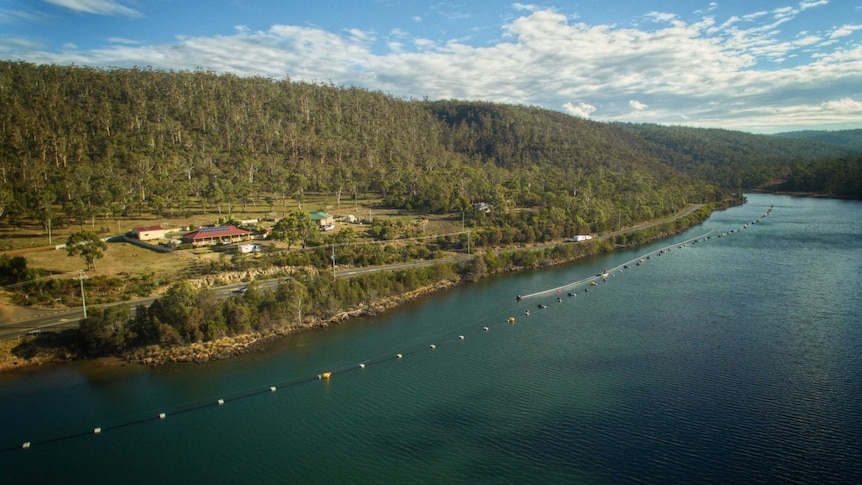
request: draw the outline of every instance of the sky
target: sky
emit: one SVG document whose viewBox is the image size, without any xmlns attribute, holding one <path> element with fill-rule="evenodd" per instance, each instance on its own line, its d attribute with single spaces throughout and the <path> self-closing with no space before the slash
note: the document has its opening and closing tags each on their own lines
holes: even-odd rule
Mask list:
<svg viewBox="0 0 862 485">
<path fill-rule="evenodd" d="M 161 70 L 200 70 L 359 87 L 407 99 L 453 99 L 537 106 L 593 120 L 719 128 L 765 133 L 811 129 L 822 130 L 862 128 L 862 0 L 560 0 L 538 3 L 483 0 L 111 0 L 0 0 L 0 59 L 46 64 L 90 66 L 105 68 L 150 67 Z"/>
</svg>

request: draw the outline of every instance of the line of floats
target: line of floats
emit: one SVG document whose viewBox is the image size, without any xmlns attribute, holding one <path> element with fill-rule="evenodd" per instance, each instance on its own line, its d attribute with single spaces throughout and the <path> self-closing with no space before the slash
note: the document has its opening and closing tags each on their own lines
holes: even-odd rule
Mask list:
<svg viewBox="0 0 862 485">
<path fill-rule="evenodd" d="M 436 344 L 432 344 L 410 351 L 368 360 L 336 370 L 328 370 L 316 375 L 300 378 L 245 392 L 229 398 L 221 398 L 191 405 L 172 412 L 171 416 L 181 415 L 206 408 L 222 406 L 229 402 L 233 402 L 275 392 L 279 390 L 317 381 L 329 381 L 336 375 L 367 368 L 368 366 L 380 364 L 393 360 L 400 360 L 407 356 L 435 349 L 439 346 L 465 340 L 467 336 L 462 334 Z M 763 215 L 749 223 L 744 224 L 737 229 L 721 232 L 714 230 L 699 236 L 647 253 L 621 265 L 604 271 L 599 274 L 558 287 L 523 295 L 517 295 L 517 301 L 555 293 L 560 296 L 565 289 L 570 298 L 578 295 L 572 289 L 585 285 L 584 292 L 589 292 L 589 288 L 597 285 L 598 280 L 605 281 L 616 273 L 643 264 L 654 256 L 660 256 L 669 252 L 674 248 L 680 249 L 710 239 L 714 236 L 721 238 L 747 228 L 751 225 L 759 222 L 770 215 L 773 209 L 772 204 Z M 107 427 L 96 426 L 90 430 L 37 441 L 27 441 L 20 445 L 1 448 L 0 453 L 30 448 L 37 445 L 42 445 L 89 436 L 98 436 L 106 432 L 153 421 L 165 421 L 168 416 L 168 412 L 159 412 L 143 418 L 131 420 Z M 491 330 L 492 325 L 475 330 L 475 333 L 485 333 Z M 515 325 L 516 317 L 508 317 L 506 323 Z M 538 304 L 537 309 L 546 309 L 548 305 Z M 563 303 L 562 297 L 558 296 L 556 301 Z M 525 309 L 525 315 L 529 315 L 530 311 Z"/>
<path fill-rule="evenodd" d="M 520 294 L 516 296 L 516 301 L 557 293 L 557 302 L 564 302 L 561 296 L 564 290 L 569 298 L 577 296 L 575 288 L 584 287 L 583 292 L 588 293 L 590 288 L 596 286 L 599 281 L 605 281 L 619 272 L 644 264 L 655 256 L 660 256 L 668 253 L 675 248 L 680 249 L 709 240 L 713 237 L 722 238 L 745 229 L 761 221 L 772 213 L 774 206 L 771 206 L 759 217 L 734 229 L 723 231 L 715 229 L 704 234 L 661 248 L 640 256 L 625 263 L 610 269 L 605 269 L 602 273 L 592 276 L 557 287 L 528 294 Z M 546 309 L 548 305 L 538 304 L 537 309 Z M 525 310 L 525 315 L 530 315 L 529 310 Z M 510 322 L 514 322 L 514 318 L 510 318 Z"/>
</svg>

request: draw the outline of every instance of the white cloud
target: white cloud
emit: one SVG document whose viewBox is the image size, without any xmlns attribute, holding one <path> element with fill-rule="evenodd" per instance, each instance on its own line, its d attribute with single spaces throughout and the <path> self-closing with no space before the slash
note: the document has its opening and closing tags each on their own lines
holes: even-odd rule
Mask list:
<svg viewBox="0 0 862 485">
<path fill-rule="evenodd" d="M 117 37 L 113 37 L 108 39 L 108 42 L 112 44 L 136 45 L 140 45 L 140 42 L 135 40 Z"/>
<path fill-rule="evenodd" d="M 594 106 L 586 103 L 581 102 L 576 105 L 570 102 L 565 102 L 562 106 L 565 112 L 573 116 L 584 118 L 588 118 L 598 109 Z"/>
<path fill-rule="evenodd" d="M 821 105 L 825 110 L 836 111 L 842 113 L 862 113 L 862 101 L 857 101 L 849 97 L 836 100 L 827 101 Z"/>
<path fill-rule="evenodd" d="M 836 29 L 830 34 L 830 38 L 834 38 L 845 37 L 851 35 L 856 31 L 862 29 L 862 25 L 854 24 L 856 25 L 846 24 L 841 27 Z"/>
<path fill-rule="evenodd" d="M 695 13 L 700 14 L 708 13 L 713 11 L 717 9 L 718 7 L 718 3 L 716 2 L 710 2 L 707 9 L 701 9 L 695 10 Z"/>
<path fill-rule="evenodd" d="M 515 3 L 511 6 L 516 10 L 532 12 L 533 12 L 539 9 L 536 5 L 530 4 Z"/>
<path fill-rule="evenodd" d="M 670 22 L 676 19 L 678 15 L 671 13 L 664 13 L 652 11 L 645 16 L 650 19 L 654 22 Z"/>
<path fill-rule="evenodd" d="M 355 42 L 363 44 L 369 44 L 373 43 L 376 39 L 376 35 L 374 32 L 359 30 L 361 29 L 347 29 L 350 36 Z"/>
<path fill-rule="evenodd" d="M 8 9 L 0 8 L 0 24 L 9 23 L 15 23 L 21 21 L 37 21 L 42 19 L 45 15 L 40 13 L 16 9 Z"/>
<path fill-rule="evenodd" d="M 61 7 L 80 12 L 102 15 L 115 16 L 113 15 L 136 17 L 141 15 L 140 12 L 126 6 L 115 0 L 44 0 L 44 1 Z"/>
<path fill-rule="evenodd" d="M 630 100 L 628 104 L 633 110 L 638 111 L 642 111 L 648 108 L 648 106 L 636 100 Z"/>
<path fill-rule="evenodd" d="M 469 18 L 471 16 L 460 11 L 458 5 L 452 2 L 442 2 L 435 5 L 431 6 L 431 11 L 449 20 L 463 20 Z"/>
<path fill-rule="evenodd" d="M 800 10 L 807 10 L 807 9 L 828 4 L 828 0 L 818 0 L 814 1 L 803 1 L 799 3 Z"/>
<path fill-rule="evenodd" d="M 405 39 L 409 38 L 409 33 L 403 30 L 398 28 L 391 29 L 389 35 L 392 37 L 401 39 Z"/>
</svg>

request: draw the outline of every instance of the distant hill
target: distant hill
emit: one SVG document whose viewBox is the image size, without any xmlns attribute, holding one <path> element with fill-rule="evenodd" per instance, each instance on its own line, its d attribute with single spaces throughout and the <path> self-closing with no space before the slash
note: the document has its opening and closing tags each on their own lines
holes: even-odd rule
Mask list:
<svg viewBox="0 0 862 485">
<path fill-rule="evenodd" d="M 642 137 L 646 143 L 644 149 L 679 170 L 697 177 L 718 182 L 725 187 L 759 188 L 773 185 L 784 178 L 789 171 L 789 167 L 824 159 L 834 159 L 850 155 L 856 152 L 852 147 L 813 139 L 754 134 L 722 129 L 709 129 L 649 124 L 617 124 L 623 129 Z"/>
<path fill-rule="evenodd" d="M 850 130 L 826 131 L 818 131 L 812 130 L 788 132 L 778 133 L 772 136 L 784 138 L 810 140 L 848 147 L 862 153 L 862 129 L 852 129 Z"/>
</svg>

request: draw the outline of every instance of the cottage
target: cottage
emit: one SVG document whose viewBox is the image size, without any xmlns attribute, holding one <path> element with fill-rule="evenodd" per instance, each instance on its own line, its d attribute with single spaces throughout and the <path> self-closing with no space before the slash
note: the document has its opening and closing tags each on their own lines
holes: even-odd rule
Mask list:
<svg viewBox="0 0 862 485">
<path fill-rule="evenodd" d="M 230 243 L 242 241 L 249 238 L 251 234 L 250 232 L 231 225 L 226 226 L 210 227 L 203 228 L 184 235 L 182 239 L 184 243 L 190 243 L 196 246 L 212 245 L 223 243 Z"/>
<path fill-rule="evenodd" d="M 132 230 L 132 235 L 138 239 L 142 241 L 150 240 L 161 239 L 165 238 L 166 229 L 165 229 L 157 225 L 153 226 L 137 227 Z"/>
<path fill-rule="evenodd" d="M 334 216 L 323 211 L 315 211 L 310 213 L 311 218 L 317 225 L 321 230 L 330 230 L 334 229 Z"/>
</svg>

